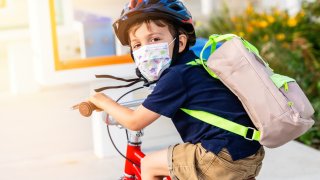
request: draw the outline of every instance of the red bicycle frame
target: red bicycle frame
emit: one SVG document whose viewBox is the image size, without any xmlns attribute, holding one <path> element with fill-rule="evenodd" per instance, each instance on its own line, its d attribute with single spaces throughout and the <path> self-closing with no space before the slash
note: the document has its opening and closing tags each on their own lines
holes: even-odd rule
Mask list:
<svg viewBox="0 0 320 180">
<path fill-rule="evenodd" d="M 141 131 L 132 131 L 128 130 L 128 135 L 129 133 L 128 139 L 126 157 L 125 165 L 124 170 L 124 177 L 122 177 L 122 180 L 141 180 L 141 170 L 140 166 L 141 164 L 141 160 L 145 155 L 141 150 L 141 146 L 142 142 L 141 141 L 141 137 L 143 136 L 143 132 Z M 163 179 L 167 180 L 171 180 L 171 178 L 170 177 L 166 177 Z"/>
<path fill-rule="evenodd" d="M 139 138 L 143 135 L 142 131 L 130 131 L 128 130 L 129 135 L 128 138 L 126 157 L 125 165 L 124 170 L 124 177 L 121 179 L 126 180 L 140 180 L 141 178 L 141 170 L 140 166 L 141 164 L 141 160 L 145 155 L 141 150 L 141 138 Z"/>
<path fill-rule="evenodd" d="M 127 147 L 127 152 L 126 156 L 127 158 L 132 160 L 135 164 L 134 164 L 128 160 L 127 161 L 126 159 L 124 172 L 125 174 L 123 179 L 126 180 L 130 180 L 141 179 L 141 177 L 140 160 L 145 156 L 141 151 L 141 150 L 140 146 L 136 146 L 128 144 Z"/>
<path fill-rule="evenodd" d="M 141 145 L 142 143 L 141 138 L 143 134 L 142 130 L 138 131 L 135 131 L 127 130 L 128 134 L 127 150 L 125 158 L 126 158 L 124 170 L 124 176 L 120 179 L 125 180 L 141 180 L 141 170 L 140 166 L 141 164 L 141 160 L 145 155 L 141 150 Z M 83 102 L 81 103 L 76 105 L 71 108 L 75 109 L 79 109 L 80 113 L 84 116 L 89 117 L 92 113 L 97 107 L 93 104 L 89 102 Z M 142 100 L 136 100 L 134 101 L 123 103 L 120 104 L 127 107 L 134 107 L 142 103 Z M 112 118 L 108 116 L 106 116 L 105 123 L 108 125 L 116 125 L 121 127 L 117 121 Z M 171 180 L 171 178 L 169 177 L 164 177 L 164 180 Z"/>
</svg>

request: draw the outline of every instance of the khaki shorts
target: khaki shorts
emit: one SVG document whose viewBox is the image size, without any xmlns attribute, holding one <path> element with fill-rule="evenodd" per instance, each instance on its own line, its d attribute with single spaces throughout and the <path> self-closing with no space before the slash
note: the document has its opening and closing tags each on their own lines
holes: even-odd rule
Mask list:
<svg viewBox="0 0 320 180">
<path fill-rule="evenodd" d="M 230 180 L 253 179 L 258 175 L 262 165 L 262 161 L 264 157 L 264 150 L 262 146 L 257 153 L 253 155 L 246 158 L 235 161 L 233 161 L 230 155 L 226 149 L 224 149 L 217 155 L 203 148 L 200 143 L 196 144 L 184 143 L 186 144 L 179 144 L 169 147 L 168 152 L 168 157 L 170 176 L 173 180 L 194 180 L 198 179 L 205 180 Z"/>
</svg>

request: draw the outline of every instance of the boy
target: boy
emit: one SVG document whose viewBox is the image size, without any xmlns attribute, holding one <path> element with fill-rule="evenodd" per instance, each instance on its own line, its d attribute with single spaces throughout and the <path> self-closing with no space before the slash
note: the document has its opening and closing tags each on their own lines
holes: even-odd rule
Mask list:
<svg viewBox="0 0 320 180">
<path fill-rule="evenodd" d="M 247 140 L 240 136 L 213 126 L 192 117 L 183 112 L 180 108 L 206 111 L 247 126 L 254 127 L 246 112 L 240 102 L 234 94 L 218 80 L 210 76 L 203 67 L 186 65 L 197 58 L 193 52 L 188 50 L 195 42 L 195 34 L 190 13 L 179 0 L 132 0 L 123 10 L 120 17 L 114 24 L 114 31 L 122 44 L 130 46 L 135 62 L 143 77 L 151 83 L 157 82 L 155 89 L 138 108 L 134 110 L 121 106 L 102 93 L 97 93 L 88 100 L 112 116 L 125 127 L 132 130 L 139 130 L 149 125 L 163 115 L 171 118 L 181 137 L 185 143 L 174 145 L 166 149 L 148 154 L 141 161 L 142 180 L 157 179 L 170 175 L 171 179 L 254 179 L 259 173 L 264 155 L 264 151 L 259 142 Z"/>
</svg>

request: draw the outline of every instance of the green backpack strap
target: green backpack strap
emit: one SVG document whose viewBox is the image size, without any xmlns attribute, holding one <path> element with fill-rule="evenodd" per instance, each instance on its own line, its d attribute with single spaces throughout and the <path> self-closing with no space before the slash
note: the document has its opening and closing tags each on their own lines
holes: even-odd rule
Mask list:
<svg viewBox="0 0 320 180">
<path fill-rule="evenodd" d="M 197 66 L 195 65 L 201 65 L 202 64 L 200 59 L 196 59 L 194 60 L 189 62 L 185 65 Z"/>
<path fill-rule="evenodd" d="M 193 117 L 203 121 L 207 123 L 220 128 L 239 135 L 244 137 L 245 139 L 250 140 L 254 140 L 259 141 L 260 139 L 260 131 L 256 130 L 256 129 L 251 127 L 247 127 L 242 125 L 215 115 L 204 111 L 195 110 L 191 110 L 183 108 L 179 108 L 183 111 L 189 115 Z M 252 134 L 252 136 L 251 137 L 247 137 L 250 136 L 247 134 Z M 249 129 L 252 132 L 248 133 Z"/>
<path fill-rule="evenodd" d="M 253 53 L 261 59 L 266 66 L 269 66 L 267 62 L 264 61 L 262 57 L 261 57 L 259 52 L 257 48 L 249 42 L 244 39 L 243 38 L 238 36 L 234 34 L 224 34 L 222 35 L 214 34 L 209 37 L 209 42 L 211 39 L 213 46 L 211 48 L 211 55 L 216 49 L 216 45 L 218 42 L 230 40 L 235 37 L 239 38 L 242 42 L 245 47 L 251 52 Z"/>
<path fill-rule="evenodd" d="M 209 39 L 206 43 L 202 49 L 200 53 L 200 61 L 203 66 L 209 74 L 213 77 L 218 79 L 218 77 L 213 71 L 208 68 L 206 64 L 206 60 L 203 57 L 204 52 L 210 45 L 211 47 L 211 49 L 210 54 L 214 53 L 215 49 L 216 51 L 216 46 L 218 42 L 231 40 L 232 39 L 236 37 L 240 38 L 240 39 L 245 47 L 251 52 L 255 54 L 258 58 L 259 57 L 266 67 L 267 67 L 271 70 L 272 70 L 269 66 L 267 62 L 264 61 L 262 57 L 261 57 L 257 48 L 250 43 L 244 39 L 234 34 L 225 34 L 221 35 L 217 34 L 214 34 L 210 36 Z"/>
</svg>

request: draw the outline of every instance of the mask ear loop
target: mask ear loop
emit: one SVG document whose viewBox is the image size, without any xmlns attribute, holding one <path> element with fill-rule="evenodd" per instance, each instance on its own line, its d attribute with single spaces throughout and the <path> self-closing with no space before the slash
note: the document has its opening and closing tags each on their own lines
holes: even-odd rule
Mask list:
<svg viewBox="0 0 320 180">
<path fill-rule="evenodd" d="M 167 45 L 169 46 L 178 38 L 176 37 Z"/>
</svg>

